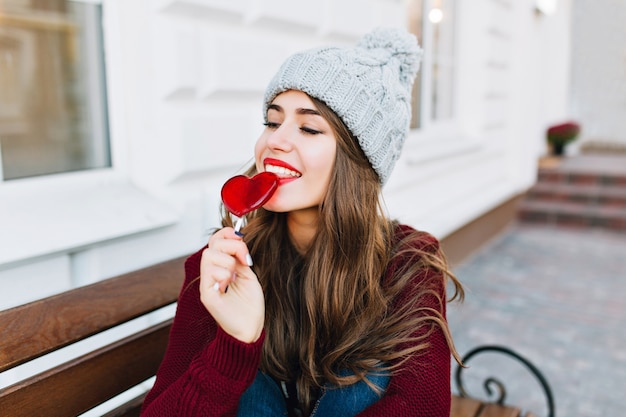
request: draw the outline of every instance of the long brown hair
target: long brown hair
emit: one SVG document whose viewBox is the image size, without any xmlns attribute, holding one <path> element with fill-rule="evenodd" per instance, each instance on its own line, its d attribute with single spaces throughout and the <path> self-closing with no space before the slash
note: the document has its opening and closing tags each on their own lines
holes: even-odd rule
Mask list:
<svg viewBox="0 0 626 417">
<path fill-rule="evenodd" d="M 336 159 L 328 190 L 319 208 L 318 232 L 305 254 L 299 253 L 290 240 L 285 213 L 275 213 L 260 209 L 250 216 L 244 229 L 245 239 L 255 263 L 254 269 L 263 287 L 266 301 L 265 339 L 260 369 L 280 380 L 296 380 L 302 408 L 309 413 L 317 392 L 326 381 L 341 387 L 366 379 L 367 372 L 384 370 L 395 371 L 410 356 L 427 347 L 423 341 L 415 340 L 415 329 L 421 326 L 438 326 L 443 330 L 453 355 L 459 360 L 446 322 L 442 314 L 445 297 L 438 289 L 445 288 L 445 276 L 451 277 L 455 289 L 453 297 L 463 298 L 463 290 L 459 282 L 448 270 L 444 257 L 431 236 L 417 232 L 400 239 L 394 238 L 397 224 L 385 216 L 380 197 L 381 185 L 357 141 L 343 123 L 324 103 L 312 98 L 317 109 L 330 124 L 337 138 Z M 426 268 L 433 269 L 432 279 L 411 293 L 411 299 L 400 308 L 391 309 L 399 293 L 406 290 L 417 273 Z M 420 299 L 429 294 L 434 295 L 441 308 L 415 315 Z M 391 280 L 382 281 L 390 264 L 398 265 Z M 232 219 L 224 212 L 223 225 L 232 225 Z M 353 375 L 339 376 L 338 370 L 351 370 Z M 254 174 L 255 168 L 251 167 L 247 174 Z M 416 240 L 421 240 L 424 244 L 415 245 Z"/>
</svg>

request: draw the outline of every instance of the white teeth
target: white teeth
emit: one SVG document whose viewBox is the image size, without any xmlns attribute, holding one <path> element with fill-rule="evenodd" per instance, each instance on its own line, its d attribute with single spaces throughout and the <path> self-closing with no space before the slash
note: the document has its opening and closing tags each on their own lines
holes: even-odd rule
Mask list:
<svg viewBox="0 0 626 417">
<path fill-rule="evenodd" d="M 266 165 L 264 169 L 268 172 L 272 172 L 278 175 L 278 176 L 287 177 L 289 176 L 294 177 L 299 177 L 302 175 L 301 174 L 295 171 L 282 167 L 271 165 Z"/>
</svg>

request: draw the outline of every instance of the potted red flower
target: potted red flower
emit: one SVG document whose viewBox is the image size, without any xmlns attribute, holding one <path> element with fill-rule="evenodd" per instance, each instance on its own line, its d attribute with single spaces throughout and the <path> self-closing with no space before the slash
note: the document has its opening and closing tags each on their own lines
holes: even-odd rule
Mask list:
<svg viewBox="0 0 626 417">
<path fill-rule="evenodd" d="M 546 132 L 546 137 L 547 141 L 552 147 L 553 153 L 556 155 L 563 155 L 565 146 L 576 139 L 580 132 L 580 124 L 570 121 L 554 125 L 549 127 Z"/>
</svg>

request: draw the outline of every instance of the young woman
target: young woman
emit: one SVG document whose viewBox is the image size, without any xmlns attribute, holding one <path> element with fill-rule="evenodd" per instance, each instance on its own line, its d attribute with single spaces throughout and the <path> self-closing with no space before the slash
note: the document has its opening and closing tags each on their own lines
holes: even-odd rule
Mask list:
<svg viewBox="0 0 626 417">
<path fill-rule="evenodd" d="M 446 320 L 446 280 L 451 278 L 454 298 L 464 296 L 460 283 L 448 271 L 436 238 L 386 218 L 380 199 L 382 186 L 389 176 L 407 134 L 410 115 L 410 93 L 421 55 L 414 36 L 396 29 L 378 29 L 367 35 L 354 49 L 322 48 L 302 52 L 289 58 L 267 88 L 264 105 L 265 128 L 255 146 L 255 162 L 247 174 L 272 171 L 280 177 L 278 189 L 264 207 L 249 215 L 243 234 L 234 232 L 230 215 L 223 213 L 223 228 L 212 235 L 208 245 L 186 261 L 186 279 L 181 292 L 167 351 L 154 384 L 143 405 L 143 416 L 450 416 L 450 356 L 457 356 Z"/>
</svg>

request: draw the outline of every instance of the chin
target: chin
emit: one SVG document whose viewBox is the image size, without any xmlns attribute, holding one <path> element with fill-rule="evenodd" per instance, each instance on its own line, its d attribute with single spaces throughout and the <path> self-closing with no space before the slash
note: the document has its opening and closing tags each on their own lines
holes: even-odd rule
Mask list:
<svg viewBox="0 0 626 417">
<path fill-rule="evenodd" d="M 279 204 L 271 203 L 267 203 L 262 207 L 267 211 L 276 213 L 280 213 L 289 211 L 290 210 L 286 210 Z"/>
</svg>

